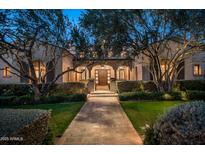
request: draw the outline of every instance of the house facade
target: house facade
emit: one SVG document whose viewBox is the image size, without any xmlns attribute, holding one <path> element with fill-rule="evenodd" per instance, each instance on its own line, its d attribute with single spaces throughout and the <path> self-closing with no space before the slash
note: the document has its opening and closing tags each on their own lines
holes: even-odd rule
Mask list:
<svg viewBox="0 0 205 154">
<path fill-rule="evenodd" d="M 115 81 L 121 81 L 125 80 L 130 81 L 147 81 L 151 80 L 151 76 L 149 71 L 145 68 L 144 64 L 140 62 L 140 59 L 146 58 L 142 56 L 135 57 L 134 59 L 128 57 L 122 53 L 117 57 L 110 56 L 106 58 L 98 58 L 93 55 L 94 59 L 87 59 L 83 57 L 83 53 L 80 53 L 78 61 L 76 60 L 74 55 L 70 53 L 61 53 L 59 60 L 55 65 L 55 70 L 52 74 L 50 78 L 52 78 L 55 76 L 68 69 L 73 69 L 71 68 L 76 67 L 75 71 L 70 71 L 63 74 L 57 81 L 58 83 L 75 82 L 83 82 L 90 87 L 90 91 L 99 90 L 112 90 L 113 86 L 115 86 Z M 186 59 L 183 64 L 184 66 L 180 74 L 179 80 L 198 80 L 205 79 L 205 52 L 199 52 Z M 0 69 L 1 67 L 0 76 L 0 84 L 9 84 L 28 83 L 29 81 L 11 73 L 12 72 L 18 73 L 4 62 L 0 59 Z M 34 64 L 36 76 L 39 78 L 45 74 L 48 69 L 45 64 L 48 63 L 49 55 L 45 55 L 45 51 L 43 52 L 39 50 L 34 54 Z M 14 57 L 8 56 L 10 63 L 15 66 L 17 65 Z M 92 60 L 93 64 L 89 64 Z M 51 80 L 48 77 L 47 80 Z M 48 57 L 44 58 L 41 57 Z"/>
</svg>

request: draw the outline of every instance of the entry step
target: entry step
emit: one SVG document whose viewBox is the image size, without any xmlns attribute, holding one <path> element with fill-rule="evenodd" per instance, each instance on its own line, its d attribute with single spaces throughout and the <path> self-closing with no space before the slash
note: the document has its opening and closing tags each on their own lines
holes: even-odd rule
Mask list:
<svg viewBox="0 0 205 154">
<path fill-rule="evenodd" d="M 92 93 L 88 94 L 88 97 L 116 97 L 119 95 L 117 93 L 109 91 L 96 91 L 94 92 L 90 92 Z"/>
</svg>

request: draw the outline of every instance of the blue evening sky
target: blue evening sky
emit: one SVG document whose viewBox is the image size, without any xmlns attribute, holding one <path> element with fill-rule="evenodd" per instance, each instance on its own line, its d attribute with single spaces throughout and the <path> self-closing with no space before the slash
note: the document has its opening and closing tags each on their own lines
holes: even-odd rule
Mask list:
<svg viewBox="0 0 205 154">
<path fill-rule="evenodd" d="M 78 23 L 78 20 L 80 16 L 85 10 L 81 9 L 66 9 L 68 10 L 63 10 L 64 14 L 69 17 L 70 21 L 76 24 Z"/>
</svg>

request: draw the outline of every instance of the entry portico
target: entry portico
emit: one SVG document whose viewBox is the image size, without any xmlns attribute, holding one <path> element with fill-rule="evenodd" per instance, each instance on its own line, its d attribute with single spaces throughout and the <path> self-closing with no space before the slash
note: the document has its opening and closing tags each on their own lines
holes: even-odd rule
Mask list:
<svg viewBox="0 0 205 154">
<path fill-rule="evenodd" d="M 82 64 L 82 60 L 81 63 L 82 65 L 78 67 L 77 70 L 78 71 L 74 74 L 75 76 L 75 81 L 88 82 L 93 82 L 93 84 L 94 90 L 98 90 L 103 87 L 103 88 L 111 90 L 111 84 L 117 80 L 136 80 L 135 73 L 136 75 L 136 67 L 133 66 L 133 64 L 132 59 L 105 59 L 107 60 L 102 59 L 98 59 L 94 61 L 92 65 L 89 65 L 87 64 L 91 62 L 85 60 L 83 64 Z M 76 73 L 78 72 L 83 72 L 81 73 Z M 71 78 L 73 77 L 68 77 Z"/>
</svg>

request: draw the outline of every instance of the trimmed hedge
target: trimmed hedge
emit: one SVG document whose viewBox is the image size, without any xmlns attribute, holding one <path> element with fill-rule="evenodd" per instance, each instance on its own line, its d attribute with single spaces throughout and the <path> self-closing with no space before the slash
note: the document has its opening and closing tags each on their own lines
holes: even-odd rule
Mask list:
<svg viewBox="0 0 205 154">
<path fill-rule="evenodd" d="M 142 92 L 126 92 L 119 94 L 119 98 L 121 101 L 136 100 L 186 100 L 186 98 L 184 98 L 183 94 L 185 93 L 183 92 L 171 92 L 167 93 L 157 92 L 146 92 L 140 91 Z"/>
<path fill-rule="evenodd" d="M 33 96 L 26 95 L 24 96 L 18 96 L 20 97 L 14 96 L 0 96 L 0 106 L 11 106 L 16 105 L 33 104 L 49 104 L 56 103 L 71 102 L 86 101 L 87 97 L 87 95 L 85 94 L 72 94 L 68 95 L 54 96 L 41 97 L 39 101 L 37 103 L 34 99 Z"/>
<path fill-rule="evenodd" d="M 119 93 L 126 92 L 143 91 L 151 91 L 149 92 L 157 91 L 157 89 L 155 85 L 152 81 L 117 81 L 117 85 L 118 91 Z M 205 80 L 185 80 L 181 81 L 177 81 L 175 86 L 174 87 L 174 88 L 178 88 L 176 89 L 178 90 L 184 91 L 191 90 L 205 91 Z"/>
<path fill-rule="evenodd" d="M 193 145 L 200 144 L 204 145 L 205 143 L 205 102 L 203 101 L 195 101 L 197 102 L 186 103 L 173 108 L 163 116 L 152 126 L 147 129 L 145 135 L 144 144 L 162 144 L 171 145 L 169 144 L 176 145 L 180 144 L 186 145 L 184 144 Z"/>
<path fill-rule="evenodd" d="M 42 144 L 48 132 L 48 123 L 50 116 L 50 111 L 41 110 L 33 109 L 0 109 L 0 138 L 1 136 L 0 144 L 30 144 L 34 144 L 34 145 L 38 144 Z"/>
<path fill-rule="evenodd" d="M 205 100 L 205 91 L 199 91 L 193 90 L 195 91 L 187 91 L 187 95 L 188 99 L 193 100 Z"/>
<path fill-rule="evenodd" d="M 81 82 L 69 82 L 65 83 L 62 83 L 54 85 L 50 92 L 51 95 L 58 95 L 69 94 L 82 93 L 86 93 L 86 91 L 85 84 Z"/>
<path fill-rule="evenodd" d="M 0 84 L 0 96 L 11 96 L 15 95 L 16 96 L 29 95 L 33 94 L 33 93 L 28 84 Z"/>
<path fill-rule="evenodd" d="M 177 84 L 179 84 L 181 90 L 192 90 L 205 91 L 205 80 L 185 80 L 181 81 L 177 81 Z"/>
<path fill-rule="evenodd" d="M 126 92 L 142 91 L 156 91 L 157 89 L 156 87 L 152 81 L 145 82 L 141 81 L 117 81 L 117 88 L 119 93 Z"/>
<path fill-rule="evenodd" d="M 86 91 L 85 84 L 80 82 L 70 82 L 66 83 L 62 83 L 53 85 L 53 86 L 50 91 L 50 93 L 51 95 L 56 94 L 70 94 L 81 93 L 85 93 Z M 29 85 L 30 84 L 0 84 L 0 96 L 16 96 L 31 95 L 33 94 L 32 90 Z M 39 84 L 39 88 L 41 85 L 42 84 Z"/>
</svg>

